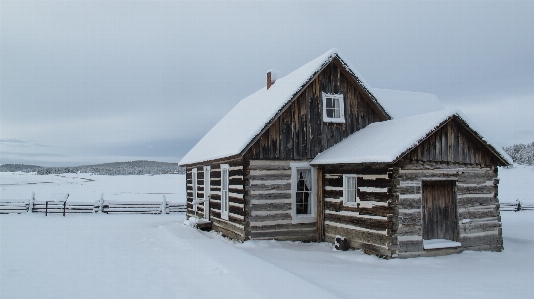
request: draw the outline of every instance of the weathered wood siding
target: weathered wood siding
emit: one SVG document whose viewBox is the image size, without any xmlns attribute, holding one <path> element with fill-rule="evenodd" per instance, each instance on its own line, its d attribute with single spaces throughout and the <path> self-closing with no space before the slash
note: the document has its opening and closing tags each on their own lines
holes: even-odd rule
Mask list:
<svg viewBox="0 0 534 299">
<path fill-rule="evenodd" d="M 340 166 L 338 167 L 327 167 L 324 171 L 323 182 L 324 186 L 323 193 L 325 205 L 324 209 L 325 217 L 325 240 L 333 243 L 337 235 L 343 236 L 348 239 L 349 246 L 353 248 L 362 249 L 367 252 L 386 257 L 392 257 L 392 222 L 395 212 L 392 204 L 395 199 L 392 190 L 391 170 L 384 166 L 363 167 L 353 166 Z M 355 174 L 357 179 L 358 197 L 361 203 L 356 207 L 343 205 L 343 174 Z"/>
<path fill-rule="evenodd" d="M 412 151 L 405 156 L 405 160 L 418 161 L 449 162 L 486 165 L 498 165 L 492 159 L 486 148 L 480 142 L 476 140 L 471 133 L 460 126 L 457 120 L 454 118 L 447 123 L 431 135 Z"/>
<path fill-rule="evenodd" d="M 369 124 L 381 120 L 378 113 L 372 107 L 372 102 L 367 94 L 348 77 L 344 73 L 336 63 L 332 62 L 317 76 L 260 137 L 247 152 L 245 156 L 250 160 L 259 159 L 273 159 L 290 160 L 313 159 L 319 153 L 336 144 L 351 134 L 365 127 Z M 322 117 L 323 113 L 322 92 L 329 93 L 342 93 L 344 97 L 345 123 L 324 123 Z"/>
<path fill-rule="evenodd" d="M 245 180 L 246 200 L 246 221 L 247 239 L 266 239 L 289 240 L 313 241 L 317 240 L 317 232 L 316 223 L 309 223 L 293 224 L 291 212 L 292 208 L 291 179 L 291 172 L 290 161 L 274 160 L 250 160 L 247 169 L 247 175 Z"/>
<path fill-rule="evenodd" d="M 244 208 L 245 204 L 244 171 L 244 159 L 236 159 L 229 161 L 222 161 L 215 164 L 211 164 L 210 181 L 210 188 L 211 192 L 210 203 L 210 219 L 212 222 L 212 229 L 221 233 L 231 238 L 239 240 L 245 240 L 245 212 Z M 193 196 L 192 168 L 196 167 L 198 180 L 197 189 L 198 198 L 204 198 L 204 173 L 203 166 L 209 165 L 200 165 L 192 167 L 187 167 L 186 177 L 187 185 L 187 216 L 190 217 L 195 215 L 192 202 Z M 229 219 L 227 220 L 221 218 L 221 164 L 229 164 Z M 197 217 L 201 218 L 204 217 L 204 206 L 201 204 L 197 206 Z"/>
<path fill-rule="evenodd" d="M 500 251 L 502 247 L 502 235 L 498 197 L 498 189 L 497 168 L 489 165 L 485 166 L 470 164 L 427 162 L 419 161 L 393 168 L 393 178 L 395 186 L 393 191 L 397 200 L 395 206 L 399 217 L 394 217 L 395 238 L 394 242 L 396 251 L 399 257 L 408 257 L 440 254 L 440 250 L 423 250 L 422 194 L 422 182 L 430 180 L 451 180 L 456 182 L 456 197 L 459 237 L 458 241 L 462 244 L 461 248 L 443 250 L 443 253 L 457 252 L 465 249 L 478 250 L 489 250 Z"/>
</svg>

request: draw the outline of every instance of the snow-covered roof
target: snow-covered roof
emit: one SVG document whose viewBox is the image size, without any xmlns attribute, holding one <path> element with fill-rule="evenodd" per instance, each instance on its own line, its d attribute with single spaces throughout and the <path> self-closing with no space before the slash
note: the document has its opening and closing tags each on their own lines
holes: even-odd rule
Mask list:
<svg viewBox="0 0 534 299">
<path fill-rule="evenodd" d="M 372 100 L 375 100 L 369 91 L 369 86 L 359 74 L 345 61 L 341 57 L 337 49 L 332 49 L 284 77 L 279 79 L 268 89 L 264 87 L 253 94 L 243 99 L 210 130 L 182 159 L 179 164 L 184 165 L 230 157 L 240 154 L 255 137 L 261 133 L 265 126 L 273 120 L 281 109 L 319 72 L 336 57 L 344 67 L 369 94 Z M 381 105 L 375 102 L 379 107 Z"/>
<path fill-rule="evenodd" d="M 458 117 L 476 134 L 479 139 L 500 156 L 501 159 L 511 164 L 512 160 L 502 149 L 493 146 L 483 137 L 472 123 L 459 110 L 442 110 L 439 111 L 380 122 L 373 123 L 361 130 L 356 132 L 339 143 L 319 154 L 311 163 L 315 165 L 337 164 L 376 163 L 393 163 L 419 144 L 435 130 L 454 116 Z"/>
<path fill-rule="evenodd" d="M 427 93 L 393 90 L 373 88 L 370 90 L 389 115 L 395 119 L 442 110 L 446 109 L 439 100 L 436 95 Z"/>
</svg>

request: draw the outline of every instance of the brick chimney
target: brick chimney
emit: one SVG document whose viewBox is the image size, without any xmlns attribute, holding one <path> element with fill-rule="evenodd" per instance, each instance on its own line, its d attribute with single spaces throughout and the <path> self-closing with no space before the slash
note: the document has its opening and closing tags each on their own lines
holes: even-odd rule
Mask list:
<svg viewBox="0 0 534 299">
<path fill-rule="evenodd" d="M 276 82 L 276 81 L 279 77 L 279 71 L 271 69 L 267 71 L 267 86 L 266 84 L 267 90 Z"/>
</svg>

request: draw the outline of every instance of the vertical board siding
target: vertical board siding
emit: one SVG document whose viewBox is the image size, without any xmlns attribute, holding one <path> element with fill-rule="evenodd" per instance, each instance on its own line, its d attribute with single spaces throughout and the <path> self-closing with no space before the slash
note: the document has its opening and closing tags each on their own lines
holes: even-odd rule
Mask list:
<svg viewBox="0 0 534 299">
<path fill-rule="evenodd" d="M 459 123 L 453 118 L 446 124 L 429 136 L 419 145 L 413 150 L 405 156 L 406 160 L 414 161 L 449 162 L 485 165 L 493 165 L 496 163 L 492 159 L 486 148 L 468 132 L 460 127 Z"/>
<path fill-rule="evenodd" d="M 186 168 L 187 210 L 187 217 L 191 217 L 195 215 L 192 202 L 193 199 L 192 168 L 196 167 L 198 179 L 197 190 L 198 198 L 204 198 L 204 173 L 203 166 L 211 166 L 210 179 L 210 220 L 212 223 L 212 229 L 234 239 L 241 240 L 245 240 L 245 213 L 244 206 L 245 200 L 244 181 L 244 161 L 241 157 L 240 159 L 219 162 L 215 164 L 194 166 Z M 220 164 L 229 164 L 229 220 L 221 219 L 221 171 Z M 196 215 L 200 218 L 204 218 L 204 209 L 203 205 L 198 205 Z"/>
<path fill-rule="evenodd" d="M 498 251 L 502 250 L 502 232 L 498 199 L 497 170 L 494 166 L 457 163 L 437 162 L 415 162 L 398 167 L 394 167 L 393 178 L 395 185 L 393 191 L 397 200 L 395 206 L 398 216 L 394 218 L 396 253 L 401 257 L 433 255 L 434 251 L 424 251 L 423 246 L 423 202 L 422 198 L 423 192 L 423 182 L 442 181 L 455 181 L 456 185 L 455 199 L 457 208 L 457 239 L 462 245 L 455 252 L 467 249 L 474 250 L 489 250 Z"/>
<path fill-rule="evenodd" d="M 292 160 L 313 159 L 321 152 L 333 146 L 351 134 L 365 127 L 369 124 L 380 120 L 378 114 L 368 103 L 369 99 L 367 94 L 360 92 L 351 79 L 345 75 L 335 63 L 330 63 L 303 91 L 246 152 L 246 157 L 251 160 L 260 159 L 271 159 Z M 322 92 L 329 93 L 344 94 L 345 123 L 324 123 L 322 117 L 323 113 Z"/>
<path fill-rule="evenodd" d="M 290 161 L 272 160 L 249 160 L 248 173 L 245 185 L 246 197 L 246 226 L 248 239 L 263 239 L 292 240 L 313 241 L 317 240 L 317 232 L 316 223 L 293 224 L 291 212 L 292 207 L 291 180 L 291 172 Z"/>
<path fill-rule="evenodd" d="M 341 235 L 348 239 L 350 248 L 362 249 L 370 253 L 387 257 L 391 257 L 391 230 L 393 229 L 391 220 L 395 212 L 391 204 L 395 198 L 391 191 L 393 182 L 388 175 L 388 168 L 371 169 L 359 168 L 346 168 L 340 169 L 325 169 L 323 181 L 324 188 L 325 240 L 329 242 L 335 242 L 336 235 Z M 357 180 L 358 195 L 360 202 L 358 206 L 345 206 L 343 202 L 343 174 L 356 174 Z"/>
<path fill-rule="evenodd" d="M 452 180 L 426 180 L 422 182 L 422 216 L 423 240 L 440 239 L 458 241 L 458 226 L 456 200 L 456 182 Z"/>
</svg>

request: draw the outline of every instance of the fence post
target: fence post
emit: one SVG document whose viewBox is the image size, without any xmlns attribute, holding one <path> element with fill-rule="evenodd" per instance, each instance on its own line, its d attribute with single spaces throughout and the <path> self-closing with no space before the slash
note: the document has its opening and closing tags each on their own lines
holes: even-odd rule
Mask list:
<svg viewBox="0 0 534 299">
<path fill-rule="evenodd" d="M 166 214 L 167 212 L 167 204 L 166 197 L 167 196 L 163 195 L 163 199 L 161 207 L 161 212 L 162 214 Z"/>
<path fill-rule="evenodd" d="M 48 205 L 49 201 L 46 201 L 45 208 L 45 216 L 47 216 L 48 210 Z"/>
<path fill-rule="evenodd" d="M 104 198 L 104 196 L 102 192 L 101 195 L 99 202 L 99 206 L 98 211 L 99 212 L 101 213 L 103 208 Z"/>
<path fill-rule="evenodd" d="M 32 191 L 32 195 L 30 199 L 29 204 L 28 211 L 31 213 L 33 213 L 33 210 L 35 198 L 35 192 Z"/>
</svg>

